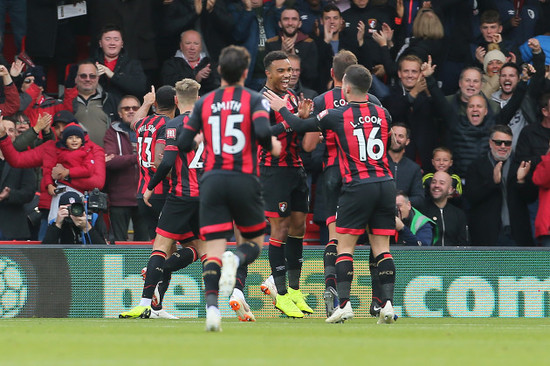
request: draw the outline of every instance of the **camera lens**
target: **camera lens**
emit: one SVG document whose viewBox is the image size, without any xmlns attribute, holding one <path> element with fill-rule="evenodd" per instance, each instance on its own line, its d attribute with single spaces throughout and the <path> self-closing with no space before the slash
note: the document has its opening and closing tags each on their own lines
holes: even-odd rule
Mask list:
<svg viewBox="0 0 550 366">
<path fill-rule="evenodd" d="M 70 215 L 77 216 L 82 216 L 84 213 L 84 207 L 82 204 L 78 203 L 74 203 L 70 206 L 69 207 L 69 211 Z"/>
</svg>

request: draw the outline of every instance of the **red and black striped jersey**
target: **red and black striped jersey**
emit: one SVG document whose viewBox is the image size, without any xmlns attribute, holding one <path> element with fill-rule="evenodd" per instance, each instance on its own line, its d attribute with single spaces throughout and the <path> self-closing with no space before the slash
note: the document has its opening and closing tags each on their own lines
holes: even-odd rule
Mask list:
<svg viewBox="0 0 550 366">
<path fill-rule="evenodd" d="M 314 105 L 314 114 L 316 115 L 324 110 L 337 108 L 338 107 L 347 105 L 347 102 L 344 98 L 343 92 L 340 87 L 336 87 L 318 96 L 313 99 Z M 338 152 L 336 144 L 336 138 L 334 133 L 331 129 L 324 132 L 324 139 L 326 147 L 326 152 L 323 161 L 323 168 L 325 169 L 331 166 L 338 164 Z"/>
<path fill-rule="evenodd" d="M 389 136 L 391 118 L 387 110 L 370 102 L 357 103 L 353 102 L 346 106 L 324 111 L 317 115 L 320 127 L 324 130 L 330 130 L 334 131 L 339 152 L 339 165 L 344 184 L 355 183 L 368 183 L 393 179 L 387 158 L 387 143 Z"/>
<path fill-rule="evenodd" d="M 166 141 L 165 156 L 171 152 L 178 153 L 172 166 L 171 173 L 171 184 L 170 193 L 177 197 L 199 197 L 199 187 L 198 180 L 203 168 L 202 153 L 204 149 L 204 143 L 199 144 L 198 148 L 189 152 L 184 152 L 182 147 L 178 145 L 178 138 L 183 132 L 184 126 L 187 122 L 189 118 L 189 112 L 178 116 L 166 123 Z"/>
<path fill-rule="evenodd" d="M 239 86 L 227 86 L 215 90 L 204 96 L 196 103 L 188 121 L 183 128 L 196 132 L 202 129 L 204 136 L 204 173 L 214 170 L 223 170 L 258 175 L 257 152 L 259 143 L 265 140 L 271 145 L 269 129 L 269 103 L 262 95 L 250 89 Z"/>
<path fill-rule="evenodd" d="M 303 164 L 299 154 L 301 141 L 303 135 L 295 132 L 287 126 L 283 131 L 275 137 L 281 142 L 281 152 L 279 157 L 275 157 L 268 151 L 264 149 L 260 149 L 259 154 L 259 162 L 260 166 L 282 167 L 302 167 Z M 283 98 L 288 94 L 288 99 L 286 107 L 291 113 L 296 113 L 298 106 L 298 100 L 294 92 L 290 89 L 279 97 Z M 279 113 L 272 110 L 270 112 L 270 122 L 272 126 L 285 121 Z M 261 92 L 262 94 L 269 89 L 265 85 Z"/>
<path fill-rule="evenodd" d="M 163 115 L 154 114 L 146 117 L 137 122 L 134 127 L 136 132 L 137 140 L 137 147 L 138 163 L 140 167 L 140 180 L 138 188 L 138 194 L 142 195 L 145 191 L 149 182 L 153 176 L 156 170 L 154 165 L 155 155 L 155 148 L 157 144 L 165 144 L 164 135 L 165 124 L 170 118 Z M 169 191 L 170 182 L 167 177 L 163 182 L 155 187 L 153 194 L 164 195 Z"/>
</svg>

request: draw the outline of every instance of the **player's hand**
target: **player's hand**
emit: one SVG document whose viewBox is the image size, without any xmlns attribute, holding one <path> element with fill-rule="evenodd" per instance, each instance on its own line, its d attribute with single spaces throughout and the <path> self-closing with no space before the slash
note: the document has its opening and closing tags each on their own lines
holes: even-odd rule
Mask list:
<svg viewBox="0 0 550 366">
<path fill-rule="evenodd" d="M 519 166 L 517 172 L 517 182 L 520 183 L 524 183 L 526 177 L 530 170 L 531 166 L 531 161 L 522 161 Z"/>
<path fill-rule="evenodd" d="M 143 195 L 143 200 L 145 204 L 149 207 L 152 207 L 152 205 L 149 201 L 150 197 L 151 198 L 153 191 L 146 189 L 146 190 Z"/>
<path fill-rule="evenodd" d="M 204 141 L 204 136 L 202 131 L 200 131 L 196 136 L 195 134 L 194 141 L 197 147 Z"/>
<path fill-rule="evenodd" d="M 495 166 L 493 170 L 493 179 L 495 184 L 500 184 L 502 177 L 502 170 L 503 162 L 501 161 L 499 161 Z"/>
<path fill-rule="evenodd" d="M 274 136 L 271 137 L 272 141 L 272 148 L 270 152 L 274 157 L 279 157 L 281 152 L 282 146 L 280 141 Z"/>
<path fill-rule="evenodd" d="M 279 112 L 280 110 L 281 109 L 287 105 L 288 98 L 288 94 L 285 95 L 284 98 L 281 98 L 276 94 L 270 90 L 266 90 L 263 94 L 266 99 L 270 102 L 270 106 L 274 111 Z"/>
<path fill-rule="evenodd" d="M 156 94 L 154 85 L 151 86 L 151 91 L 144 95 L 143 100 L 144 100 L 143 104 L 146 104 L 150 106 L 154 104 L 156 98 Z"/>
<path fill-rule="evenodd" d="M 313 101 L 310 99 L 301 98 L 298 104 L 298 116 L 303 119 L 304 119 L 308 118 L 311 114 L 313 110 Z"/>
</svg>

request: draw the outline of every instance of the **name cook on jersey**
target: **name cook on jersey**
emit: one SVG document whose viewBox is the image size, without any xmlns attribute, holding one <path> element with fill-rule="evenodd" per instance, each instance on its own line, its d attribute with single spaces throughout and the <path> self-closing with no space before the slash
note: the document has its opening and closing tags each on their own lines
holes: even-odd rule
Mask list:
<svg viewBox="0 0 550 366">
<path fill-rule="evenodd" d="M 382 124 L 382 120 L 380 117 L 376 116 L 359 116 L 358 118 L 358 122 L 353 121 L 349 121 L 349 122 L 353 128 L 357 128 L 361 126 L 362 124 L 369 123 L 373 124 L 380 125 Z M 320 120 L 325 116 L 328 114 L 328 110 L 325 110 L 320 113 L 319 113 L 317 117 L 319 121 Z"/>
</svg>

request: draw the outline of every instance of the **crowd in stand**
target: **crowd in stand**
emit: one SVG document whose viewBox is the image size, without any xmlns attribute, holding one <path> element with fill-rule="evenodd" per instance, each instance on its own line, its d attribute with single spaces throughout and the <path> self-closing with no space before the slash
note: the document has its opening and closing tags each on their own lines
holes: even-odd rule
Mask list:
<svg viewBox="0 0 550 366">
<path fill-rule="evenodd" d="M 0 29 L 8 15 L 18 54 L 13 60 L 0 59 L 0 106 L 5 137 L 0 138 L 0 240 L 43 240 L 50 225 L 61 224 L 65 210 L 58 210 L 61 195 L 66 192 L 91 192 L 95 187 L 108 194 L 107 228 L 99 227 L 109 242 L 128 240 L 128 224 L 132 220 L 134 240 L 151 240 L 138 194 L 139 171 L 138 156 L 148 140 L 138 137 L 132 127 L 138 119 L 154 112 L 173 118 L 176 108 L 165 103 L 169 95 L 160 88 L 190 77 L 199 83 L 201 96 L 221 86 L 216 62 L 223 47 L 232 44 L 243 45 L 252 57 L 245 86 L 258 91 L 265 85 L 264 55 L 277 49 L 288 53 L 293 69 L 289 87 L 310 100 L 333 87 L 332 59 L 341 50 L 349 50 L 373 75 L 372 93 L 391 114 L 393 128 L 387 157 L 399 192 L 396 201 L 396 244 L 412 245 L 550 246 L 550 0 L 423 1 L 419 0 L 141 0 L 48 1 L 30 0 L 15 2 L 0 0 Z M 321 179 L 325 144 L 319 144 L 314 152 L 302 154 L 316 197 L 324 195 Z M 85 6 L 86 14 L 64 19 L 58 6 Z M 77 39 L 89 35 L 88 58 L 77 59 Z M 311 206 L 315 222 L 324 228 L 327 215 L 319 203 Z M 47 93 L 46 75 L 55 75 L 59 88 L 53 93 Z M 321 229 L 321 242 L 327 242 Z"/>
</svg>

